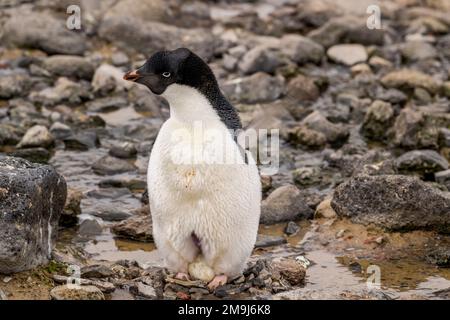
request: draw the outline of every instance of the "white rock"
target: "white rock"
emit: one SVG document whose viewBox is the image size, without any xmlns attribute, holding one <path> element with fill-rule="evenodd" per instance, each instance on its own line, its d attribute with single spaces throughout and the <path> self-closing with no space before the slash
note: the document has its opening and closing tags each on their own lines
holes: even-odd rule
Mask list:
<svg viewBox="0 0 450 320">
<path fill-rule="evenodd" d="M 338 63 L 345 64 L 343 65 L 351 66 L 357 63 L 364 62 L 368 59 L 368 55 L 364 46 L 357 44 L 338 44 L 340 45 L 335 45 L 329 48 L 327 52 L 327 56 L 332 60 Z"/>
</svg>

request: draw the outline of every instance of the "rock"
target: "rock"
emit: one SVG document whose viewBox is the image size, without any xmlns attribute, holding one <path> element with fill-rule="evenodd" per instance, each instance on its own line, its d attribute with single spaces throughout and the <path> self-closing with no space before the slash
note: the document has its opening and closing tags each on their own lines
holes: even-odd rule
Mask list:
<svg viewBox="0 0 450 320">
<path fill-rule="evenodd" d="M 136 285 L 136 294 L 139 296 L 149 299 L 157 299 L 158 297 L 155 290 L 152 286 L 144 284 L 145 283 L 139 282 Z"/>
<path fill-rule="evenodd" d="M 285 234 L 289 235 L 289 236 L 297 234 L 299 232 L 300 228 L 294 221 L 289 221 L 285 229 L 284 230 Z"/>
<path fill-rule="evenodd" d="M 397 146 L 408 148 L 414 148 L 423 145 L 421 132 L 425 122 L 425 120 L 422 113 L 414 110 L 410 108 L 404 108 L 399 114 L 396 119 L 393 127 L 392 136 L 392 143 Z"/>
<path fill-rule="evenodd" d="M 382 141 L 386 139 L 388 130 L 392 125 L 394 121 L 394 111 L 392 107 L 389 103 L 379 100 L 375 100 L 367 110 L 361 129 L 362 134 L 366 137 L 372 140 L 378 141 Z"/>
<path fill-rule="evenodd" d="M 230 99 L 245 103 L 271 102 L 277 99 L 283 94 L 284 88 L 284 79 L 279 76 L 271 76 L 261 71 L 250 76 L 232 80 L 225 83 L 222 88 L 224 92 Z"/>
<path fill-rule="evenodd" d="M 333 17 L 320 27 L 308 33 L 307 37 L 327 48 L 338 43 L 359 43 L 365 45 L 382 45 L 384 41 L 384 29 L 368 29 L 366 23 L 367 22 L 365 18 L 358 18 L 350 16 Z"/>
<path fill-rule="evenodd" d="M 9 156 L 22 158 L 32 162 L 44 164 L 48 163 L 49 160 L 51 156 L 49 151 L 46 149 L 39 147 L 35 147 L 37 148 L 31 148 L 17 149 L 11 152 L 8 152 L 7 155 Z"/>
<path fill-rule="evenodd" d="M 96 264 L 97 265 L 92 265 L 86 266 L 81 268 L 81 276 L 84 278 L 106 278 L 111 277 L 115 274 L 114 273 L 110 268 L 104 265 L 100 265 Z"/>
<path fill-rule="evenodd" d="M 98 235 L 102 233 L 103 229 L 102 227 L 97 220 L 93 219 L 86 219 L 81 222 L 81 223 L 79 227 L 78 233 L 80 236 L 84 236 L 88 237 Z"/>
<path fill-rule="evenodd" d="M 391 230 L 399 231 L 421 229 L 433 229 L 443 232 L 450 232 L 450 193 L 441 191 L 414 177 L 398 175 L 381 175 L 377 176 L 356 176 L 338 186 L 335 190 L 331 205 L 336 212 L 338 216 L 349 217 L 354 223 L 373 224 Z"/>
<path fill-rule="evenodd" d="M 395 160 L 395 164 L 397 168 L 400 172 L 414 172 L 424 176 L 428 174 L 443 170 L 447 170 L 449 166 L 447 160 L 437 152 L 433 150 L 413 150 L 415 151 L 410 151 L 403 154 Z"/>
<path fill-rule="evenodd" d="M 96 287 L 91 285 L 87 286 L 78 286 L 70 289 L 67 285 L 61 285 L 54 288 L 50 291 L 50 295 L 53 300 L 105 300 L 104 294 Z"/>
<path fill-rule="evenodd" d="M 324 218 L 329 219 L 334 218 L 336 217 L 336 213 L 332 207 L 331 204 L 331 198 L 328 198 L 324 200 L 317 206 L 314 216 L 315 220 L 317 218 Z"/>
<path fill-rule="evenodd" d="M 319 184 L 322 180 L 322 177 L 320 168 L 316 167 L 303 167 L 295 169 L 292 173 L 293 179 L 297 186 L 307 186 Z"/>
<path fill-rule="evenodd" d="M 18 145 L 19 148 L 36 147 L 42 147 L 46 148 L 52 145 L 54 141 L 53 137 L 49 131 L 45 126 L 35 125 L 28 130 Z"/>
<path fill-rule="evenodd" d="M 135 157 L 137 153 L 137 150 L 135 144 L 130 142 L 125 142 L 118 144 L 114 144 L 109 151 L 110 155 L 115 157 L 122 158 L 126 159 Z"/>
<path fill-rule="evenodd" d="M 6 123 L 0 123 L 0 145 L 13 145 L 17 144 L 20 140 L 22 135 L 23 135 L 23 132 L 14 126 Z"/>
<path fill-rule="evenodd" d="M 290 35 L 285 35 L 281 38 L 280 49 L 286 56 L 294 62 L 298 64 L 304 64 L 309 62 L 316 63 L 320 63 L 322 58 L 324 54 L 324 48 L 319 44 L 308 38 L 298 35 L 292 34 L 288 34 Z"/>
<path fill-rule="evenodd" d="M 282 257 L 273 259 L 270 263 L 270 268 L 273 278 L 278 278 L 286 280 L 291 286 L 299 286 L 305 283 L 306 270 L 299 261 L 292 257 Z"/>
<path fill-rule="evenodd" d="M 68 191 L 66 202 L 64 208 L 60 218 L 59 225 L 65 227 L 71 227 L 75 226 L 78 222 L 78 217 L 81 213 L 81 200 L 83 197 L 82 191 L 70 189 Z"/>
<path fill-rule="evenodd" d="M 434 174 L 436 182 L 441 184 L 447 187 L 447 188 L 450 192 L 450 169 L 442 171 L 436 172 Z"/>
<path fill-rule="evenodd" d="M 389 69 L 392 67 L 392 63 L 390 61 L 378 56 L 372 56 L 369 60 L 369 65 L 376 71 L 378 71 L 384 69 Z"/>
<path fill-rule="evenodd" d="M 287 97 L 296 101 L 302 102 L 309 101 L 313 101 L 317 100 L 320 95 L 319 89 L 313 80 L 309 78 L 299 74 L 292 79 L 289 83 L 287 87 Z"/>
<path fill-rule="evenodd" d="M 402 55 L 406 60 L 413 61 L 418 61 L 428 59 L 433 59 L 437 57 L 437 50 L 430 44 L 426 42 L 422 41 L 409 41 L 401 45 L 399 49 Z"/>
<path fill-rule="evenodd" d="M 94 65 L 89 61 L 85 58 L 77 56 L 69 55 L 54 55 L 47 58 L 43 61 L 42 67 L 53 75 L 58 77 L 62 76 L 67 77 L 74 77 L 76 78 L 90 80 L 94 73 Z"/>
<path fill-rule="evenodd" d="M 106 207 L 101 207 L 96 209 L 97 211 L 93 213 L 93 215 L 100 218 L 105 221 L 122 221 L 129 218 L 132 214 L 128 212 L 112 206 L 104 206 Z"/>
<path fill-rule="evenodd" d="M 419 71 L 408 69 L 403 69 L 399 70 L 393 71 L 381 78 L 381 82 L 384 86 L 388 88 L 409 89 L 413 89 L 419 87 L 424 89 L 433 94 L 437 92 L 441 85 L 440 81 L 435 79 L 432 77 Z"/>
<path fill-rule="evenodd" d="M 17 96 L 21 96 L 26 95 L 29 90 L 31 83 L 28 75 L 22 74 L 10 74 L 6 75 L 0 76 L 0 99 L 9 99 Z"/>
<path fill-rule="evenodd" d="M 338 63 L 343 64 L 347 66 L 351 66 L 358 63 L 367 61 L 368 57 L 367 53 L 363 45 L 356 44 L 338 44 L 340 45 L 335 45 L 331 47 L 327 50 L 327 56 L 332 60 Z"/>
<path fill-rule="evenodd" d="M 100 113 L 116 111 L 122 107 L 124 107 L 129 104 L 128 103 L 127 99 L 126 99 L 122 97 L 112 97 L 108 96 L 108 97 L 101 98 L 90 101 L 85 104 L 88 110 L 92 112 L 100 112 Z"/>
<path fill-rule="evenodd" d="M 100 25 L 98 32 L 101 37 L 127 50 L 133 49 L 141 53 L 147 54 L 154 51 L 166 50 L 169 48 L 188 47 L 204 59 L 209 60 L 213 55 L 216 49 L 220 44 L 220 39 L 213 36 L 210 30 L 195 28 L 186 29 L 159 22 L 152 21 L 147 17 L 141 19 L 131 15 L 127 15 L 123 12 L 109 13 L 104 16 Z"/>
<path fill-rule="evenodd" d="M 238 67 L 241 72 L 246 75 L 261 71 L 261 72 L 274 73 L 275 71 L 282 63 L 278 53 L 274 50 L 262 45 L 253 48 L 246 53 L 244 55 L 238 64 Z"/>
<path fill-rule="evenodd" d="M 58 221 L 64 206 L 66 195 L 66 184 L 64 178 L 57 173 L 53 168 L 47 165 L 34 164 L 20 158 L 0 157 L 0 210 L 1 214 L 0 219 L 0 273 L 10 273 L 24 271 L 48 262 L 56 237 Z"/>
<path fill-rule="evenodd" d="M 132 191 L 140 191 L 144 190 L 147 186 L 147 182 L 146 181 L 142 179 L 138 179 L 128 178 L 124 177 L 126 178 L 109 178 L 103 179 L 98 183 L 99 187 L 104 188 L 126 188 Z"/>
<path fill-rule="evenodd" d="M 54 122 L 50 128 L 50 132 L 51 134 L 55 139 L 62 140 L 72 135 L 72 131 L 70 127 L 60 122 Z"/>
<path fill-rule="evenodd" d="M 443 93 L 446 97 L 450 98 L 450 81 L 445 81 L 447 82 L 444 82 L 442 87 L 443 91 Z"/>
<path fill-rule="evenodd" d="M 431 252 L 426 255 L 426 260 L 430 263 L 438 266 L 439 267 L 446 267 L 446 268 L 450 267 L 450 250 L 447 248 L 439 248 Z"/>
<path fill-rule="evenodd" d="M 114 52 L 111 57 L 111 61 L 113 65 L 118 66 L 128 65 L 130 62 L 129 57 L 123 52 Z"/>
<path fill-rule="evenodd" d="M 356 64 L 351 67 L 351 72 L 353 76 L 356 76 L 362 74 L 368 75 L 371 74 L 371 70 L 369 66 L 365 63 L 360 63 Z"/>
<path fill-rule="evenodd" d="M 88 90 L 79 83 L 74 82 L 64 77 L 60 77 L 55 83 L 54 87 L 49 87 L 37 92 L 32 92 L 30 95 L 30 99 L 37 104 L 41 104 L 45 106 L 53 106 L 57 104 L 63 103 L 74 104 L 78 104 L 90 97 Z"/>
<path fill-rule="evenodd" d="M 114 225 L 111 230 L 117 235 L 121 237 L 138 241 L 149 242 L 153 240 L 151 215 L 143 215 L 141 216 L 133 216 L 119 223 Z"/>
<path fill-rule="evenodd" d="M 318 111 L 314 111 L 301 121 L 301 125 L 302 125 L 312 130 L 314 130 L 323 134 L 328 142 L 333 144 L 336 143 L 341 143 L 347 139 L 349 135 L 349 131 L 341 125 L 333 123 L 329 121 Z"/>
<path fill-rule="evenodd" d="M 284 185 L 274 190 L 266 199 L 262 201 L 260 223 L 267 224 L 272 224 L 280 222 L 295 220 L 302 218 L 310 218 L 314 212 L 307 206 L 306 202 L 299 189 L 293 185 Z"/>
<path fill-rule="evenodd" d="M 325 146 L 327 142 L 327 140 L 324 134 L 315 130 L 310 129 L 305 126 L 298 126 L 289 131 L 289 141 L 294 144 L 307 147 L 313 149 L 317 149 L 321 148 Z"/>
<path fill-rule="evenodd" d="M 97 160 L 92 166 L 93 171 L 97 174 L 102 175 L 112 175 L 132 171 L 136 170 L 135 166 L 129 162 L 125 160 L 113 157 L 107 155 Z"/>
<path fill-rule="evenodd" d="M 288 241 L 284 238 L 285 237 L 264 235 L 258 234 L 257 239 L 255 244 L 255 248 L 262 248 L 267 247 L 280 245 L 285 243 Z"/>
<path fill-rule="evenodd" d="M 86 39 L 81 32 L 74 32 L 70 30 L 65 26 L 66 18 L 61 19 L 57 19 L 45 12 L 34 11 L 32 12 L 24 12 L 18 10 L 13 12 L 9 19 L 7 19 L 2 28 L 2 43 L 15 46 L 40 49 L 50 54 L 68 54 L 81 55 L 86 49 Z"/>
<path fill-rule="evenodd" d="M 65 146 L 66 150 L 71 150 L 86 151 L 92 148 L 96 148 L 100 143 L 97 134 L 95 130 L 84 130 L 76 134 L 71 135 L 68 137 L 63 139 Z"/>
<path fill-rule="evenodd" d="M 91 83 L 94 90 L 94 92 L 99 92 L 103 94 L 113 91 L 120 91 L 125 89 L 129 89 L 135 85 L 131 82 L 124 80 L 123 79 L 124 72 L 120 69 L 108 64 L 102 64 L 97 68 L 95 72 Z"/>
</svg>

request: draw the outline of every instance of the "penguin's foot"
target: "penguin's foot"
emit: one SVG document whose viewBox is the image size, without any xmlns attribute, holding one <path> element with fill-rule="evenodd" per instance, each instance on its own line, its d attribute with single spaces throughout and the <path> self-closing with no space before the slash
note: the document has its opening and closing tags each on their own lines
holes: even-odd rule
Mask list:
<svg viewBox="0 0 450 320">
<path fill-rule="evenodd" d="M 187 273 L 179 272 L 175 275 L 175 277 L 176 279 L 186 281 L 190 281 L 190 278 L 188 274 Z"/>
<path fill-rule="evenodd" d="M 214 290 L 218 287 L 226 284 L 228 279 L 226 275 L 216 275 L 211 282 L 209 282 L 208 286 L 207 286 L 210 291 L 216 291 Z"/>
</svg>

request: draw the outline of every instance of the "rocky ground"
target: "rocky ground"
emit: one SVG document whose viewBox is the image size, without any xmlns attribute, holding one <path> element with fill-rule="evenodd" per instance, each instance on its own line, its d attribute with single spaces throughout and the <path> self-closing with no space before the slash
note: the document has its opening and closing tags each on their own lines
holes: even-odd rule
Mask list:
<svg viewBox="0 0 450 320">
<path fill-rule="evenodd" d="M 450 72 L 450 4 L 447 0 L 343 1 L 319 0 L 204 1 L 120 0 L 97 1 L 9 0 L 0 2 L 0 262 L 0 299 L 165 299 L 246 298 L 295 299 L 337 298 L 342 299 L 448 299 L 450 295 Z M 168 115 L 168 104 L 145 89 L 121 80 L 125 71 L 140 65 L 154 51 L 182 46 L 191 48 L 210 63 L 226 96 L 234 103 L 246 128 L 280 129 L 280 170 L 276 175 L 262 177 L 264 193 L 260 231 L 255 251 L 243 275 L 211 294 L 202 283 L 177 281 L 161 264 L 153 243 L 145 179 L 149 153 L 159 128 Z M 65 27 L 67 5 L 81 5 L 82 29 L 74 32 Z M 381 29 L 368 29 L 366 8 L 373 3 L 381 8 Z M 364 282 L 370 275 L 370 265 L 381 268 L 381 289 L 369 290 Z M 73 282 L 75 266 L 80 266 L 81 290 L 72 290 L 64 284 Z"/>
</svg>

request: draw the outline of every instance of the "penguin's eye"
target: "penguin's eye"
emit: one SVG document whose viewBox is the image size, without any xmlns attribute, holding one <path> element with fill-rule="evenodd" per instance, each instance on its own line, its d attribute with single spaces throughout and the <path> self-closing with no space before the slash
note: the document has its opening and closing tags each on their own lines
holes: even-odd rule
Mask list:
<svg viewBox="0 0 450 320">
<path fill-rule="evenodd" d="M 171 73 L 169 72 L 163 72 L 162 75 L 163 77 L 167 78 L 171 76 Z"/>
</svg>

